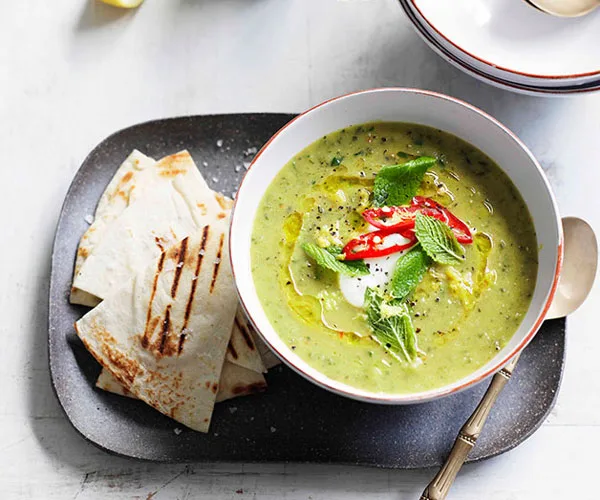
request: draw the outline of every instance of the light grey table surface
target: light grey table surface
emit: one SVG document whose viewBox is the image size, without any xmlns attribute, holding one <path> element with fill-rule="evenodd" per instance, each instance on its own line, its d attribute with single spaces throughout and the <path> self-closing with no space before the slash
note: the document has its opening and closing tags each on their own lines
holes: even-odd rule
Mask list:
<svg viewBox="0 0 600 500">
<path fill-rule="evenodd" d="M 87 443 L 69 426 L 50 388 L 46 351 L 47 291 L 52 240 L 61 204 L 73 175 L 90 149 L 113 131 L 140 121 L 177 115 L 253 111 L 298 112 L 325 99 L 349 91 L 380 86 L 409 86 L 440 91 L 473 103 L 495 116 L 519 134 L 541 161 L 556 192 L 563 215 L 583 215 L 600 231 L 600 94 L 560 99 L 524 97 L 498 90 L 465 76 L 432 53 L 416 36 L 394 0 L 149 0 L 136 12 L 124 13 L 86 0 L 0 1 L 0 214 L 2 239 L 0 266 L 0 334 L 3 346 L 0 350 L 0 498 L 5 499 L 231 499 L 415 499 L 434 471 L 396 471 L 316 465 L 156 465 L 111 457 Z M 543 427 L 519 448 L 495 459 L 463 468 L 450 498 L 470 500 L 556 499 L 598 499 L 600 494 L 594 488 L 600 443 L 600 376 L 599 294 L 597 286 L 587 304 L 569 319 L 568 363 L 558 404 Z"/>
</svg>

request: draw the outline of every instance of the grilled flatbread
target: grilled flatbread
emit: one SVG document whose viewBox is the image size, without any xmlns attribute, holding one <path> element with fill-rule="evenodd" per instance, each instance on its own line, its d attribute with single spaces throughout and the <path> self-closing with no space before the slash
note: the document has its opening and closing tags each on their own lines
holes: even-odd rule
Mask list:
<svg viewBox="0 0 600 500">
<path fill-rule="evenodd" d="M 261 358 L 266 370 L 269 370 L 278 365 L 281 364 L 281 360 L 277 356 L 267 345 L 259 336 L 257 332 L 251 327 L 251 331 L 253 335 L 253 338 L 261 356 Z"/>
<path fill-rule="evenodd" d="M 229 215 L 233 202 L 210 189 L 201 175 L 189 153 L 185 151 L 166 157 L 157 162 L 135 150 L 119 169 L 102 196 L 97 208 L 95 222 L 82 237 L 76 263 L 71 302 L 94 307 L 109 293 L 141 269 L 164 248 L 184 238 L 198 229 L 198 218 L 213 214 L 221 218 Z M 265 369 L 257 349 L 238 327 L 234 326 L 231 338 L 232 348 L 227 351 L 227 359 L 234 364 L 262 373 Z"/>
<path fill-rule="evenodd" d="M 224 363 L 220 379 L 219 391 L 216 398 L 216 402 L 220 402 L 237 397 L 259 393 L 265 391 L 267 387 L 266 381 L 263 375 L 256 372 L 228 362 Z"/>
<path fill-rule="evenodd" d="M 95 246 L 101 239 L 104 231 L 109 225 L 135 198 L 141 188 L 136 189 L 138 173 L 154 165 L 155 161 L 135 149 L 121 165 L 105 190 L 97 206 L 93 222 L 80 240 L 76 258 L 74 276 L 78 275 L 84 262 Z M 93 307 L 99 303 L 100 299 L 74 287 L 71 291 L 70 302 L 76 304 L 80 304 Z"/>
<path fill-rule="evenodd" d="M 266 390 L 267 384 L 263 375 L 254 371 L 246 369 L 225 360 L 220 377 L 219 388 L 216 397 L 216 403 L 237 397 L 253 394 Z M 130 397 L 135 397 L 114 378 L 108 370 L 102 370 L 102 371 L 96 382 L 96 387 L 109 392 L 123 396 Z"/>
<path fill-rule="evenodd" d="M 140 182 L 146 186 L 143 194 L 125 208 L 104 230 L 101 238 L 92 248 L 73 281 L 73 287 L 96 297 L 103 299 L 152 261 L 156 259 L 162 250 L 195 233 L 201 226 L 203 218 L 209 213 L 216 217 L 224 218 L 228 215 L 220 206 L 212 191 L 208 188 L 193 163 L 188 153 L 184 152 L 164 159 L 157 163 L 154 169 L 147 169 L 139 175 L 147 174 L 151 180 Z M 150 175 L 157 171 L 159 175 Z"/>
<path fill-rule="evenodd" d="M 259 373 L 263 373 L 267 371 L 259 349 L 252 331 L 253 330 L 239 306 L 236 314 L 231 338 L 227 350 L 227 360 L 237 365 Z"/>
<path fill-rule="evenodd" d="M 246 357 L 245 362 L 253 362 L 252 369 L 226 360 L 223 366 L 216 401 L 219 402 L 239 396 L 249 395 L 266 389 L 266 381 L 262 373 L 281 363 L 274 353 L 263 343 L 239 306 L 235 318 L 231 338 L 227 348 L 227 356 L 232 357 L 239 361 L 238 349 L 240 353 L 247 349 L 260 352 L 260 356 Z M 96 382 L 96 387 L 106 391 L 125 396 L 133 397 L 107 369 L 103 368 Z M 238 346 L 243 343 L 242 349 Z M 258 357 L 258 362 L 253 361 Z"/>
<path fill-rule="evenodd" d="M 201 229 L 169 249 L 161 251 L 148 268 L 134 275 L 134 279 L 108 297 L 98 306 L 76 323 L 76 331 L 88 350 L 119 382 L 129 392 L 164 414 L 197 431 L 207 432 L 218 390 L 220 377 L 237 305 L 237 301 L 230 266 L 221 264 L 228 261 L 228 218 L 205 217 Z"/>
<path fill-rule="evenodd" d="M 256 333 L 246 320 L 243 312 L 238 308 L 234 322 L 230 339 L 227 348 L 226 359 L 223 369 L 223 373 L 228 375 L 226 381 L 229 386 L 245 386 L 250 387 L 262 381 L 266 385 L 264 378 L 261 374 L 265 372 L 270 368 L 281 362 L 263 342 L 261 347 L 256 338 Z M 124 388 L 119 383 L 107 370 L 103 368 L 96 382 L 96 386 L 109 392 L 123 395 Z M 235 370 L 229 369 L 225 371 L 228 364 L 238 366 L 243 370 Z M 250 393 L 238 393 L 232 392 L 228 399 L 237 395 L 245 395 Z M 233 379 L 236 375 L 242 377 L 238 380 Z M 226 391 L 221 383 L 220 388 Z M 218 397 L 217 401 L 225 400 Z M 268 362 L 269 366 L 264 365 Z"/>
</svg>

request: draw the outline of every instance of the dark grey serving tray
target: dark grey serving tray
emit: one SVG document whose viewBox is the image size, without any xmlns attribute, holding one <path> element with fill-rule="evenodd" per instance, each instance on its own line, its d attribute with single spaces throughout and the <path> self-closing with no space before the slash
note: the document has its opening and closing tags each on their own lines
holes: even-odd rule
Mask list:
<svg viewBox="0 0 600 500">
<path fill-rule="evenodd" d="M 487 382 L 458 394 L 425 404 L 409 406 L 381 406 L 357 402 L 334 395 L 311 384 L 285 367 L 277 367 L 267 375 L 269 388 L 265 394 L 231 400 L 217 405 L 209 434 L 194 433 L 140 402 L 94 389 L 94 382 L 100 368 L 75 337 L 73 323 L 85 312 L 85 308 L 69 305 L 68 297 L 77 243 L 87 226 L 85 216 L 93 213 L 98 199 L 120 162 L 135 148 L 156 158 L 184 149 L 189 150 L 211 187 L 230 195 L 236 190 L 244 172 L 243 163 L 251 160 L 254 147 L 259 148 L 276 131 L 294 116 L 289 114 L 234 114 L 167 119 L 140 124 L 115 133 L 95 148 L 85 160 L 69 189 L 59 220 L 53 253 L 49 308 L 49 356 L 52 381 L 58 398 L 69 420 L 85 439 L 112 453 L 148 460 L 170 462 L 200 461 L 299 462 L 327 462 L 397 468 L 415 468 L 439 465 L 449 450 L 458 430 L 477 404 L 486 388 Z M 565 352 L 565 320 L 547 321 L 522 356 L 513 378 L 500 397 L 470 459 L 478 460 L 502 453 L 518 445 L 538 428 L 554 405 L 561 379 Z"/>
</svg>

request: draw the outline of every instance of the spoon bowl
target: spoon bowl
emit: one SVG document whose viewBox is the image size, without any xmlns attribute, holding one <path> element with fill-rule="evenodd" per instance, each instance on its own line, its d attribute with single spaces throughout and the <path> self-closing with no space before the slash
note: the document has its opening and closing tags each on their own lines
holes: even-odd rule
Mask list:
<svg viewBox="0 0 600 500">
<path fill-rule="evenodd" d="M 554 298 L 546 317 L 548 320 L 567 316 L 576 310 L 586 299 L 593 285 L 597 269 L 598 255 L 598 245 L 594 231 L 586 221 L 576 217 L 566 217 L 562 219 L 564 239 L 564 254 L 562 271 Z"/>
<path fill-rule="evenodd" d="M 600 0 L 524 0 L 537 9 L 548 14 L 559 17 L 580 17 L 588 14 L 600 6 Z"/>
</svg>

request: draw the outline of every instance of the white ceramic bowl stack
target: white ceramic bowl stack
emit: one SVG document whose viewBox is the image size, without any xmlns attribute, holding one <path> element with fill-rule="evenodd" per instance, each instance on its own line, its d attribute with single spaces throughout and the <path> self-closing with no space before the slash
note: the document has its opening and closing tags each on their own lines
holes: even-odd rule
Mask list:
<svg viewBox="0 0 600 500">
<path fill-rule="evenodd" d="M 522 0 L 399 0 L 406 14 L 420 36 L 439 55 L 455 66 L 476 78 L 498 87 L 521 93 L 543 95 L 569 95 L 600 90 L 600 9 L 580 18 L 560 18 L 543 13 Z"/>
</svg>

